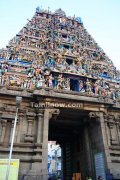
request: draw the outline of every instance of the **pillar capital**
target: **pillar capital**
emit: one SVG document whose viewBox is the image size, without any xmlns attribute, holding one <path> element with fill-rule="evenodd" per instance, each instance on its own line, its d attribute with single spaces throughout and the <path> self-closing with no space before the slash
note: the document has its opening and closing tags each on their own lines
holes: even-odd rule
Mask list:
<svg viewBox="0 0 120 180">
<path fill-rule="evenodd" d="M 90 112 L 89 115 L 90 118 L 99 118 L 100 116 L 100 112 Z"/>
<path fill-rule="evenodd" d="M 7 120 L 3 119 L 1 121 L 2 126 L 5 127 L 7 123 Z"/>
<path fill-rule="evenodd" d="M 27 119 L 27 120 L 30 124 L 31 123 L 34 121 L 36 114 L 37 113 L 32 112 L 28 112 L 26 113 Z"/>
<path fill-rule="evenodd" d="M 120 126 L 120 115 L 118 113 L 115 117 L 116 124 L 117 122 Z"/>
<path fill-rule="evenodd" d="M 119 121 L 118 116 L 111 114 L 107 114 L 105 117 L 105 122 L 106 122 L 110 125 L 116 124 L 120 123 L 120 119 Z"/>
<path fill-rule="evenodd" d="M 56 120 L 57 117 L 60 113 L 60 109 L 50 109 L 49 112 L 49 119 L 53 118 L 54 119 Z"/>
<path fill-rule="evenodd" d="M 35 112 L 31 112 L 27 111 L 26 113 L 27 117 L 35 117 L 36 115 L 36 113 Z"/>
<path fill-rule="evenodd" d="M 45 115 L 41 113 L 38 113 L 37 116 L 42 117 Z"/>
<path fill-rule="evenodd" d="M 44 115 L 44 110 L 38 109 L 36 113 L 38 115 L 36 116 L 43 117 Z"/>
</svg>

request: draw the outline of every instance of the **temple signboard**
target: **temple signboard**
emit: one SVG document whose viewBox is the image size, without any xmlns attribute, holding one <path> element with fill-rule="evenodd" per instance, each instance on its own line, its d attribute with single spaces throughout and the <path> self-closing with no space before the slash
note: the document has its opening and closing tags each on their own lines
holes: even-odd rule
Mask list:
<svg viewBox="0 0 120 180">
<path fill-rule="evenodd" d="M 10 164 L 10 168 L 9 179 L 7 180 L 18 180 L 18 176 L 19 164 L 19 159 L 12 159 Z M 5 180 L 7 168 L 8 163 L 8 159 L 0 159 L 0 180 Z"/>
</svg>

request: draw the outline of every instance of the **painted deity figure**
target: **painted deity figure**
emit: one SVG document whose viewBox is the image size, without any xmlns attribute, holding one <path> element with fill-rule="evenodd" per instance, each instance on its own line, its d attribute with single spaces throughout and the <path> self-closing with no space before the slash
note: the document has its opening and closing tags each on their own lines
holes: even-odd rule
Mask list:
<svg viewBox="0 0 120 180">
<path fill-rule="evenodd" d="M 30 87 L 30 89 L 34 89 L 35 87 L 35 80 L 33 80 L 35 79 L 31 80 Z"/>
<path fill-rule="evenodd" d="M 84 86 L 83 81 L 79 80 L 79 91 L 83 93 L 84 91 L 85 93 L 85 89 Z"/>
<path fill-rule="evenodd" d="M 4 86 L 5 82 L 5 76 L 2 76 L 1 79 L 1 85 Z"/>
<path fill-rule="evenodd" d="M 96 95 L 99 95 L 101 91 L 101 83 L 99 79 L 94 83 L 94 91 Z"/>
<path fill-rule="evenodd" d="M 29 89 L 30 87 L 30 80 L 28 80 L 27 85 L 27 87 L 25 88 Z"/>
<path fill-rule="evenodd" d="M 17 86 L 20 87 L 21 87 L 21 80 L 22 82 L 21 78 L 17 78 Z"/>
<path fill-rule="evenodd" d="M 25 81 L 24 79 L 23 88 L 27 88 L 28 80 L 26 79 Z"/>
<path fill-rule="evenodd" d="M 66 80 L 64 82 L 64 89 L 70 91 L 70 78 L 66 78 Z"/>
<path fill-rule="evenodd" d="M 69 71 L 73 73 L 76 73 L 77 72 L 75 63 L 74 62 L 70 65 L 69 66 Z"/>
<path fill-rule="evenodd" d="M 57 89 L 63 89 L 63 75 L 61 73 L 58 77 L 58 80 Z"/>
<path fill-rule="evenodd" d="M 58 60 L 57 58 L 57 61 L 56 68 L 60 71 L 62 72 L 64 70 L 63 61 L 60 57 Z"/>
<path fill-rule="evenodd" d="M 50 74 L 48 80 L 48 86 L 51 88 L 53 88 L 53 84 L 54 76 L 53 78 L 52 74 Z"/>
<path fill-rule="evenodd" d="M 92 92 L 92 88 L 91 83 L 89 79 L 87 79 L 86 84 L 86 92 L 89 94 L 93 93 Z"/>
<path fill-rule="evenodd" d="M 39 78 L 36 84 L 36 86 L 38 89 L 42 87 L 42 79 Z"/>
</svg>

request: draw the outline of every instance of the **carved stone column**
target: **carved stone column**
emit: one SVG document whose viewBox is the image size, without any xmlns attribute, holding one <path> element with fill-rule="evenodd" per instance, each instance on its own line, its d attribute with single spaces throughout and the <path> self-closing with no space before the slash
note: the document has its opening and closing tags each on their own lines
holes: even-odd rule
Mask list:
<svg viewBox="0 0 120 180">
<path fill-rule="evenodd" d="M 108 116 L 106 115 L 104 115 L 104 120 L 106 133 L 106 137 L 108 146 L 112 145 L 111 144 L 110 139 L 110 133 L 109 129 Z"/>
<path fill-rule="evenodd" d="M 116 131 L 117 134 L 118 144 L 120 147 L 120 115 L 117 115 L 115 118 L 116 125 L 116 129 L 117 133 Z"/>
<path fill-rule="evenodd" d="M 1 120 L 2 128 L 1 141 L 2 144 L 4 142 L 5 132 L 6 132 L 7 120 Z"/>
<path fill-rule="evenodd" d="M 21 122 L 22 118 L 23 117 L 19 116 L 19 119 L 18 119 L 16 131 L 17 131 L 16 134 L 16 141 L 14 142 L 19 143 L 20 143 L 20 139 L 21 131 Z"/>
<path fill-rule="evenodd" d="M 111 159 L 109 151 L 109 148 L 107 140 L 107 133 L 105 128 L 105 124 L 104 113 L 102 112 L 100 112 L 100 119 L 101 129 L 103 140 L 104 149 L 105 159 L 105 165 L 106 171 L 109 171 L 111 167 Z"/>
<path fill-rule="evenodd" d="M 115 119 L 115 116 L 111 115 L 108 115 L 108 120 L 107 118 L 108 122 L 108 125 L 110 137 L 110 145 L 119 145 L 118 131 L 117 128 L 117 123 Z"/>
<path fill-rule="evenodd" d="M 92 174 L 92 169 L 91 158 L 92 160 L 91 153 L 90 144 L 88 131 L 88 127 L 86 126 L 85 125 L 84 132 L 85 146 L 85 150 L 87 165 L 86 166 L 87 172 L 88 174 Z"/>
<path fill-rule="evenodd" d="M 37 121 L 36 126 L 37 124 L 36 140 L 36 144 L 35 142 L 36 148 L 34 150 L 35 155 L 33 155 L 32 159 L 33 163 L 32 164 L 31 171 L 32 173 L 36 171 L 37 174 L 42 174 L 43 176 L 43 180 L 46 180 L 48 177 L 47 165 L 48 163 L 48 137 L 49 123 L 50 117 L 55 118 L 57 114 L 58 115 L 59 110 L 53 109 L 43 109 L 45 110 L 40 110 L 38 111 L 36 119 Z"/>
<path fill-rule="evenodd" d="M 109 114 L 107 114 L 105 121 L 106 121 L 108 132 L 108 138 L 109 142 L 108 147 L 109 151 L 108 149 L 108 155 L 106 152 L 107 158 L 107 163 L 109 172 L 112 172 L 113 174 L 114 175 L 118 173 L 119 173 L 119 154 L 120 138 L 120 118 L 117 114 L 116 116 L 116 112 L 112 113 L 114 112 L 109 112 Z"/>
<path fill-rule="evenodd" d="M 17 118 L 16 130 L 15 131 L 14 143 L 18 142 L 17 141 L 17 137 L 19 132 L 19 125 L 20 123 Z M 10 136 L 9 143 L 11 143 L 12 137 L 13 132 L 14 124 L 15 119 L 13 119 L 11 123 L 11 124 Z"/>
<path fill-rule="evenodd" d="M 14 124 L 14 120 L 12 120 L 10 133 L 10 137 L 9 141 L 11 144 L 13 130 Z M 15 131 L 15 133 L 16 133 L 16 132 Z M 14 141 L 15 143 L 15 140 Z"/>
<path fill-rule="evenodd" d="M 43 138 L 42 151 L 43 149 L 42 156 L 42 161 L 43 173 L 46 174 L 47 174 L 47 168 L 48 154 L 48 133 L 49 123 L 50 113 L 49 115 L 50 111 L 49 109 L 45 109 L 44 112 L 44 117 L 43 132 Z"/>
<path fill-rule="evenodd" d="M 40 170 L 41 168 L 42 170 L 42 150 L 43 134 L 43 127 L 44 115 L 44 111 L 42 110 L 37 110 L 36 123 L 36 141 L 35 146 L 36 146 L 34 150 L 34 154 L 32 158 L 33 162 L 32 165 L 32 169 L 33 173 L 35 171 L 37 171 L 37 173 L 41 173 Z"/>
<path fill-rule="evenodd" d="M 100 112 L 99 116 L 100 120 L 101 128 L 103 138 L 103 142 L 105 149 L 108 149 L 107 138 L 106 129 L 105 128 L 105 124 L 104 113 L 102 112 Z"/>
<path fill-rule="evenodd" d="M 28 120 L 27 134 L 25 136 L 24 141 L 27 142 L 28 142 L 32 143 L 34 140 L 33 133 L 32 133 L 34 118 L 35 120 L 35 113 L 29 112 L 27 112 L 27 122 Z"/>
<path fill-rule="evenodd" d="M 20 113 L 20 110 L 18 110 L 18 114 L 16 126 L 15 135 L 14 139 L 14 143 L 20 143 L 20 139 L 21 129 L 21 121 L 23 116 L 24 115 Z M 12 120 L 11 125 L 10 138 L 9 142 L 11 143 L 12 136 L 14 124 L 15 119 L 15 115 L 14 118 L 11 118 L 11 122 Z"/>
<path fill-rule="evenodd" d="M 44 118 L 43 133 L 43 142 L 42 151 L 43 149 L 42 157 L 42 161 L 43 173 L 45 173 L 46 175 L 47 171 L 48 157 L 48 136 L 49 124 L 49 120 L 52 118 L 56 118 L 60 112 L 59 109 L 45 109 L 44 112 Z"/>
<path fill-rule="evenodd" d="M 42 110 L 38 112 L 37 117 L 37 143 L 42 143 L 43 141 L 43 124 L 44 116 L 43 112 L 44 114 L 43 110 Z"/>
<path fill-rule="evenodd" d="M 36 171 L 37 176 L 38 174 L 42 174 L 43 176 L 43 180 L 44 180 L 48 179 L 47 174 L 48 174 L 47 170 L 47 166 L 48 152 L 47 154 L 48 148 L 47 150 L 48 142 L 48 131 L 49 115 L 49 110 L 47 109 L 45 109 L 44 112 L 43 118 L 41 113 L 39 113 L 37 117 L 38 122 L 37 126 L 38 124 L 37 131 L 37 140 L 36 147 L 38 147 L 34 149 L 35 155 L 33 155 L 32 159 L 33 161 L 31 171 L 33 174 Z M 40 143 L 42 139 L 42 149 L 40 149 Z M 42 123 L 42 117 L 43 119 L 43 126 Z M 42 137 L 44 138 L 41 138 Z"/>
<path fill-rule="evenodd" d="M 107 136 L 106 129 L 105 125 L 104 112 L 92 112 L 89 114 L 91 118 L 95 118 L 98 122 L 99 120 L 100 128 L 100 136 L 101 136 L 100 140 L 99 144 L 100 142 L 100 146 L 99 149 L 100 147 L 100 152 L 104 153 L 102 152 L 104 152 L 105 162 L 105 170 L 107 170 L 108 166 L 108 165 L 111 161 L 110 157 L 108 144 L 107 141 Z"/>
</svg>

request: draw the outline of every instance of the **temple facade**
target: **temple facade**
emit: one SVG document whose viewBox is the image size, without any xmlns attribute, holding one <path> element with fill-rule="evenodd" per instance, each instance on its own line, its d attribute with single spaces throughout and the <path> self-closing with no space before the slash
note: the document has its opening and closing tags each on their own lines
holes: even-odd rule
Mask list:
<svg viewBox="0 0 120 180">
<path fill-rule="evenodd" d="M 12 158 L 16 159 L 20 159 L 19 180 L 35 180 L 36 177 L 40 180 L 48 180 L 48 141 L 55 141 L 60 144 L 62 151 L 62 172 L 61 176 L 62 180 L 72 180 L 73 173 L 80 173 L 82 180 L 87 176 L 91 176 L 93 180 L 97 179 L 100 175 L 105 179 L 120 179 L 120 72 L 114 66 L 112 62 L 102 49 L 86 30 L 80 17 L 67 17 L 64 11 L 59 9 L 54 12 L 46 11 L 37 7 L 35 14 L 12 40 L 11 40 L 6 48 L 0 50 L 0 158 L 8 158 L 16 109 L 16 104 L 15 100 L 16 96 L 21 96 L 23 100 L 19 108 L 17 124 L 15 135 L 13 153 Z"/>
</svg>

